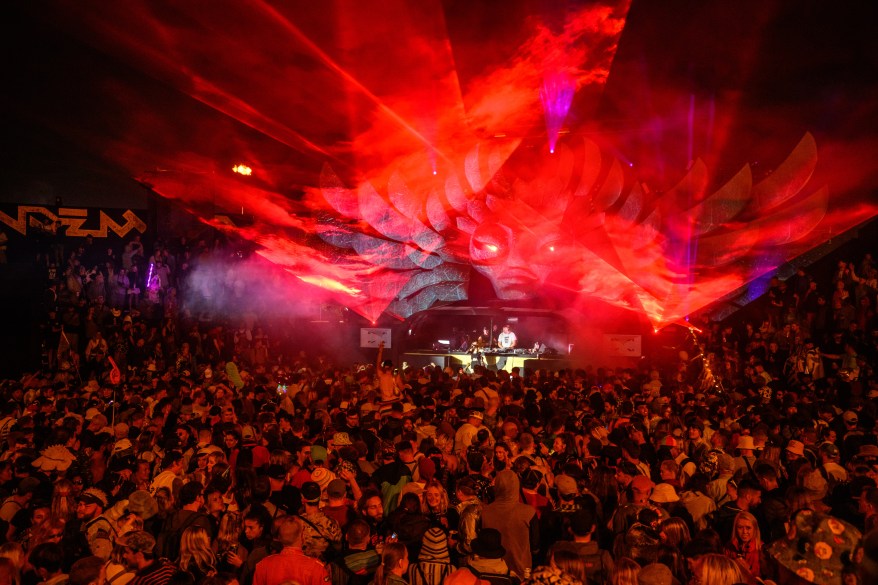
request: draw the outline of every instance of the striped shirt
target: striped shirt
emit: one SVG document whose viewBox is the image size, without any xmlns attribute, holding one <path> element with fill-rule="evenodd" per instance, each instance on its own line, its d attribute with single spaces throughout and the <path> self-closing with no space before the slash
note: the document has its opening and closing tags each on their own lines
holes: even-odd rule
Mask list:
<svg viewBox="0 0 878 585">
<path fill-rule="evenodd" d="M 155 561 L 146 567 L 137 571 L 134 578 L 129 583 L 129 585 L 166 585 L 178 572 L 177 566 L 163 558 Z"/>
</svg>

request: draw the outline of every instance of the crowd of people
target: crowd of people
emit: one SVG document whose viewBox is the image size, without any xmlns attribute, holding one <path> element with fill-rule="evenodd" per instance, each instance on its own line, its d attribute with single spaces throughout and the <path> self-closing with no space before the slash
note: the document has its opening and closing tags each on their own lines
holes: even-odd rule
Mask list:
<svg viewBox="0 0 878 585">
<path fill-rule="evenodd" d="M 198 316 L 179 304 L 190 270 L 217 250 L 201 243 L 157 244 L 149 254 L 135 237 L 120 255 L 87 242 L 73 251 L 52 247 L 41 257 L 51 275 L 44 328 L 45 368 L 0 384 L 0 583 L 280 585 L 549 583 L 629 585 L 799 583 L 867 585 L 878 582 L 878 415 L 876 267 L 868 253 L 821 281 L 801 270 L 787 281 L 772 281 L 755 323 L 693 323 L 691 347 L 669 361 L 636 368 L 504 372 L 477 366 L 472 374 L 435 367 L 398 369 L 379 352 L 374 364 L 284 351 L 279 334 L 255 312 L 241 317 Z"/>
</svg>

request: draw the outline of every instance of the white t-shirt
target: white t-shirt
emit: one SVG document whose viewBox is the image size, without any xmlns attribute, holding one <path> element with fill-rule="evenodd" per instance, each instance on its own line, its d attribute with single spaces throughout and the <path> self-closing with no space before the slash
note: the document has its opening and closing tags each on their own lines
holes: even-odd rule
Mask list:
<svg viewBox="0 0 878 585">
<path fill-rule="evenodd" d="M 511 332 L 502 332 L 497 336 L 498 344 L 501 349 L 509 349 L 514 347 L 517 339 L 515 333 Z"/>
</svg>

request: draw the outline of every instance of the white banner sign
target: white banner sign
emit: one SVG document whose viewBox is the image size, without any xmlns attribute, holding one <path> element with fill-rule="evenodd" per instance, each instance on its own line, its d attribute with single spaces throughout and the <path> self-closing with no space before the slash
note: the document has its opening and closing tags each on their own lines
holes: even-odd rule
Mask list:
<svg viewBox="0 0 878 585">
<path fill-rule="evenodd" d="M 378 348 L 379 344 L 383 341 L 386 349 L 391 348 L 391 330 L 388 328 L 361 328 L 361 334 L 360 338 L 361 348 Z"/>
<path fill-rule="evenodd" d="M 609 356 L 636 357 L 641 357 L 641 335 L 612 334 L 604 334 L 604 345 Z"/>
</svg>

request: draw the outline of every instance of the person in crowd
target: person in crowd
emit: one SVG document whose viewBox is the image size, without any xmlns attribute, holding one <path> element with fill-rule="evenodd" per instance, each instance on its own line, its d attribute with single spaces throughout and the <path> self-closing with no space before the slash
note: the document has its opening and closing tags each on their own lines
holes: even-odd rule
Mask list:
<svg viewBox="0 0 878 585">
<path fill-rule="evenodd" d="M 415 562 L 410 563 L 407 579 L 410 585 L 440 585 L 449 574 L 454 570 L 449 551 L 447 533 L 442 528 L 434 526 L 425 533 Z"/>
<path fill-rule="evenodd" d="M 493 528 L 503 535 L 505 551 L 504 559 L 515 573 L 523 576 L 531 571 L 533 559 L 533 555 L 539 551 L 539 524 L 535 509 L 527 504 L 520 503 L 520 480 L 512 470 L 506 470 L 497 474 L 495 481 L 495 501 L 484 506 L 481 516 L 482 526 L 481 536 L 486 529 Z"/>
<path fill-rule="evenodd" d="M 156 553 L 156 540 L 149 532 L 138 530 L 127 533 L 116 542 L 122 548 L 122 557 L 126 568 L 134 573 L 134 577 L 128 585 L 168 585 L 177 573 L 178 569 L 173 563 L 166 559 L 158 557 Z"/>
<path fill-rule="evenodd" d="M 64 555 L 63 551 L 60 545 L 56 543 L 42 543 L 33 548 L 28 557 L 28 561 L 41 580 L 42 585 L 62 585 L 69 581 L 69 577 L 63 570 L 62 566 Z"/>
<path fill-rule="evenodd" d="M 329 571 L 325 564 L 312 557 L 305 555 L 302 549 L 302 543 L 304 523 L 298 517 L 284 516 L 277 521 L 277 538 L 282 548 L 280 552 L 265 557 L 256 564 L 253 580 L 253 585 L 270 585 L 275 583 L 294 582 L 303 585 L 321 585 L 328 581 Z"/>
<path fill-rule="evenodd" d="M 381 565 L 376 569 L 374 585 L 409 585 L 404 577 L 407 573 L 409 566 L 409 562 L 407 548 L 400 543 L 392 542 L 388 542 L 384 547 L 381 558 Z"/>
<path fill-rule="evenodd" d="M 375 572 L 381 562 L 381 556 L 370 544 L 370 528 L 368 523 L 361 519 L 354 519 L 345 530 L 346 550 L 342 556 L 334 560 L 330 565 L 331 577 L 331 583 L 340 585 L 367 585 L 373 581 Z"/>
</svg>

